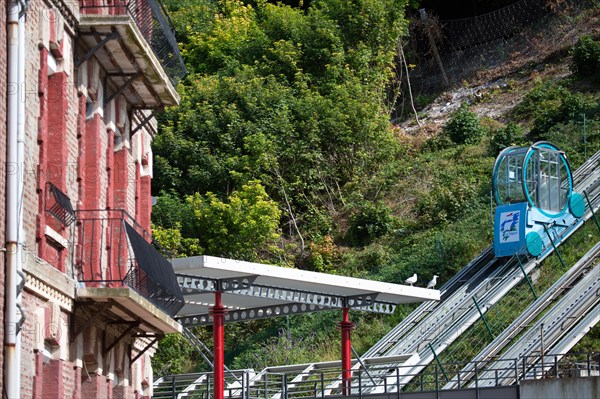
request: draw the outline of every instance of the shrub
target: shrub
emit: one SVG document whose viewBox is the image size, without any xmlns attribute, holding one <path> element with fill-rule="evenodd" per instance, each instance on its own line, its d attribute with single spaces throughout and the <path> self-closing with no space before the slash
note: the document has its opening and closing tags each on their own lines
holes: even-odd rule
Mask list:
<svg viewBox="0 0 600 399">
<path fill-rule="evenodd" d="M 449 137 L 455 144 L 477 144 L 481 139 L 484 134 L 484 130 L 482 127 L 476 114 L 468 110 L 467 106 L 464 103 L 459 109 L 450 115 L 450 119 L 443 129 L 443 133 Z"/>
<path fill-rule="evenodd" d="M 589 36 L 581 36 L 579 39 L 577 44 L 571 49 L 570 53 L 572 57 L 571 71 L 574 73 L 581 76 L 596 76 L 600 71 L 600 42 L 593 39 Z"/>
<path fill-rule="evenodd" d="M 308 262 L 310 263 L 311 269 L 318 272 L 331 273 L 336 273 L 341 254 L 331 235 L 326 235 L 309 243 L 310 254 L 308 257 Z"/>
<path fill-rule="evenodd" d="M 537 84 L 534 89 L 526 95 L 522 103 L 517 106 L 515 110 L 516 115 L 523 117 L 533 117 L 533 125 L 531 131 L 527 134 L 531 140 L 536 141 L 542 139 L 547 139 L 548 131 L 555 125 L 568 122 L 572 120 L 579 120 L 582 114 L 586 114 L 590 120 L 598 111 L 598 104 L 592 95 L 579 93 L 573 93 L 567 88 L 555 83 Z"/>
<path fill-rule="evenodd" d="M 506 148 L 510 146 L 522 144 L 524 140 L 524 130 L 521 126 L 514 122 L 510 122 L 506 127 L 496 130 L 492 136 L 490 142 L 490 154 L 496 156 L 501 151 Z"/>
<path fill-rule="evenodd" d="M 468 205 L 476 196 L 475 188 L 470 184 L 462 179 L 458 179 L 444 184 L 437 184 L 432 188 L 430 192 L 422 197 L 417 201 L 416 208 L 420 223 L 422 228 L 427 228 L 446 223 L 455 220 L 468 209 Z"/>
<path fill-rule="evenodd" d="M 375 239 L 384 235 L 390 231 L 392 224 L 392 218 L 390 209 L 385 204 L 379 203 L 375 204 L 366 202 L 350 219 L 350 226 L 348 230 L 348 235 L 352 243 L 361 246 L 369 244 Z"/>
</svg>

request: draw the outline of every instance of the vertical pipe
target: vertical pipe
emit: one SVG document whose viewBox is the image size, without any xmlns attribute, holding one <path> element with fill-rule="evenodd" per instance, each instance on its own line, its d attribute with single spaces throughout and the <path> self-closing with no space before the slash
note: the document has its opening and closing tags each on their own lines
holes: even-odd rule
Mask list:
<svg viewBox="0 0 600 399">
<path fill-rule="evenodd" d="M 16 352 L 17 334 L 17 261 L 18 199 L 17 185 L 18 181 L 17 139 L 18 121 L 18 100 L 19 96 L 18 77 L 19 61 L 18 57 L 19 51 L 19 35 L 18 25 L 19 5 L 16 0 L 11 0 L 8 6 L 7 24 L 8 40 L 8 70 L 7 121 L 6 188 L 6 255 L 5 306 L 5 382 L 6 398 L 11 399 L 17 399 L 19 395 L 20 374 L 17 365 Z"/>
<path fill-rule="evenodd" d="M 18 87 L 20 95 L 20 101 L 18 101 L 17 138 L 17 207 L 18 211 L 17 220 L 17 235 L 16 272 L 21 280 L 23 280 L 22 265 L 23 250 L 25 239 L 23 223 L 24 200 L 25 134 L 25 120 L 26 98 L 27 91 L 25 86 L 26 82 L 25 71 L 25 11 L 21 10 L 18 19 L 18 62 L 19 66 L 18 71 Z M 25 317 L 21 313 L 17 322 L 15 356 L 15 362 L 14 367 L 17 371 L 18 375 L 15 385 L 15 396 L 21 398 L 20 384 L 21 356 L 21 340 L 20 327 Z M 16 306 L 20 314 L 22 299 L 21 292 L 17 289 L 16 296 Z M 16 286 L 22 286 L 24 281 L 19 281 Z"/>
<path fill-rule="evenodd" d="M 214 357 L 213 378 L 214 378 L 213 395 L 213 399 L 224 399 L 224 320 L 225 308 L 222 304 L 221 292 L 218 290 L 215 294 L 215 304 L 211 309 L 211 314 L 213 318 L 213 331 L 214 353 Z"/>
<path fill-rule="evenodd" d="M 339 325 L 341 330 L 341 348 L 342 370 L 342 395 L 350 395 L 351 389 L 351 367 L 352 369 L 351 360 L 351 331 L 355 324 L 349 321 L 349 312 L 347 307 L 343 307 L 342 321 Z"/>
</svg>

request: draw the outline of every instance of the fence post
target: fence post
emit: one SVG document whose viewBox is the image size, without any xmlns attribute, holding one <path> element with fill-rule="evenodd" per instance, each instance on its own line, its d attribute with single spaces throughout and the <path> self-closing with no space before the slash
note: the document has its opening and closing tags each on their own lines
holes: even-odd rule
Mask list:
<svg viewBox="0 0 600 399">
<path fill-rule="evenodd" d="M 400 399 L 400 394 L 401 396 L 400 389 L 400 384 L 399 371 L 399 367 L 397 367 L 396 370 L 396 377 L 397 395 L 398 399 Z"/>
<path fill-rule="evenodd" d="M 359 392 L 359 398 L 363 399 L 362 398 L 362 374 L 360 369 L 358 373 Z"/>
<path fill-rule="evenodd" d="M 594 209 L 586 191 L 583 192 L 589 207 L 592 214 L 592 216 L 599 230 L 600 230 L 600 222 L 599 222 L 597 217 L 596 216 Z"/>
<path fill-rule="evenodd" d="M 432 34 L 429 25 L 426 23 L 428 19 L 427 14 L 425 9 L 421 9 L 417 12 L 419 12 L 420 19 L 424 22 L 427 32 L 429 43 L 435 58 L 441 73 L 445 86 L 449 86 L 449 81 L 447 76 L 440 56 Z"/>
<path fill-rule="evenodd" d="M 475 379 L 475 383 L 476 397 L 479 398 L 479 387 L 478 374 L 477 361 L 474 362 Z"/>
<path fill-rule="evenodd" d="M 265 373 L 264 384 L 264 397 L 267 398 L 268 394 L 268 375 L 269 374 Z"/>
</svg>

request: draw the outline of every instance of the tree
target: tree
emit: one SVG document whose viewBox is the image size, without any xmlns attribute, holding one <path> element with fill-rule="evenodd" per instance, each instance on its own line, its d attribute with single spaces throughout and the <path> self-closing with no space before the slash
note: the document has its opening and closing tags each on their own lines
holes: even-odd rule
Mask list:
<svg viewBox="0 0 600 399">
<path fill-rule="evenodd" d="M 224 256 L 242 260 L 255 261 L 261 259 L 260 252 L 276 251 L 276 242 L 279 237 L 278 229 L 281 213 L 276 203 L 269 198 L 259 181 L 250 181 L 239 190 L 234 192 L 229 196 L 227 201 L 221 201 L 215 194 L 210 192 L 204 195 L 196 194 L 187 198 L 194 210 L 201 239 L 207 254 Z"/>
</svg>

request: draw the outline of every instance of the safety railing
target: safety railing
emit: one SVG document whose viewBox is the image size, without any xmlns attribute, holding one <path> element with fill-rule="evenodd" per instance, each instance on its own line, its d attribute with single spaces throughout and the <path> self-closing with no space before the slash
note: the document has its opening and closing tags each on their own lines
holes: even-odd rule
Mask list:
<svg viewBox="0 0 600 399">
<path fill-rule="evenodd" d="M 250 382 L 249 376 L 253 370 L 240 370 L 235 388 L 226 384 L 224 397 L 231 399 L 278 399 L 321 398 L 331 396 L 342 396 L 341 388 L 334 390 L 326 388 L 336 380 L 341 370 L 337 368 L 317 371 L 300 378 L 298 373 L 274 372 L 264 373 L 260 382 Z M 505 385 L 501 376 L 510 373 L 514 377 L 513 381 L 519 381 L 546 378 L 563 378 L 593 376 L 600 375 L 600 352 L 589 353 L 551 354 L 544 356 L 546 366 L 540 366 L 539 373 L 532 373 L 527 357 L 508 360 L 496 366 L 492 373 L 479 373 L 480 367 L 478 362 L 472 363 L 472 369 L 476 370 L 475 385 L 468 387 L 460 382 L 454 390 L 486 390 L 505 387 L 515 387 L 514 383 Z M 375 385 L 364 370 L 353 370 L 352 389 L 346 396 L 360 397 L 371 396 L 367 392 L 377 391 L 380 395 L 393 394 L 397 396 L 401 391 L 403 396 L 412 393 L 430 393 L 434 395 L 420 397 L 436 397 L 442 390 L 448 380 L 448 375 L 464 366 L 464 364 L 447 363 L 438 365 L 429 371 L 420 373 L 408 384 L 401 383 L 406 372 L 410 372 L 410 367 L 398 367 L 386 370 L 388 377 Z M 205 373 L 165 376 L 156 380 L 154 393 L 156 398 L 173 399 L 187 397 L 209 399 L 213 397 L 213 377 L 211 372 Z M 191 381 L 195 381 L 194 390 L 188 387 L 185 392 L 183 387 Z"/>
<path fill-rule="evenodd" d="M 108 17 L 113 16 L 129 15 L 148 42 L 174 86 L 186 75 L 186 69 L 177 42 L 173 25 L 163 5 L 160 0 L 79 0 L 81 13 L 85 15 L 104 15 Z"/>
<path fill-rule="evenodd" d="M 183 305 L 183 297 L 171 265 L 153 242 L 150 234 L 146 231 L 124 210 L 77 210 L 76 214 L 77 240 L 73 246 L 78 280 L 81 284 L 90 287 L 130 287 L 169 315 L 174 316 Z"/>
</svg>

